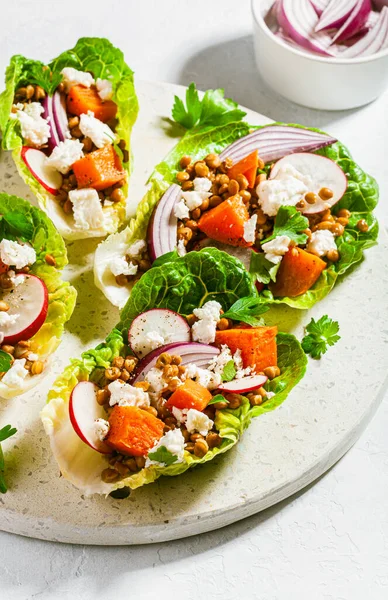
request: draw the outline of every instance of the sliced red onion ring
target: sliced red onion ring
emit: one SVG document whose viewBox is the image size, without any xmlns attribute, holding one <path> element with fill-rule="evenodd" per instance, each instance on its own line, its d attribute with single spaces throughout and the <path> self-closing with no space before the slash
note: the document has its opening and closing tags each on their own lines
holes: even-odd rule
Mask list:
<svg viewBox="0 0 388 600">
<path fill-rule="evenodd" d="M 332 44 L 341 42 L 352 37 L 360 31 L 364 27 L 372 8 L 370 0 L 358 0 L 352 11 L 345 22 L 332 39 Z"/>
<path fill-rule="evenodd" d="M 54 118 L 55 125 L 59 141 L 65 141 L 66 139 L 70 139 L 70 131 L 68 126 L 68 122 L 66 106 L 66 101 L 65 94 L 61 94 L 60 92 L 56 91 L 52 98 L 52 110 Z"/>
<path fill-rule="evenodd" d="M 341 53 L 341 56 L 345 58 L 353 58 L 361 56 L 370 56 L 388 47 L 388 8 L 385 6 L 379 15 L 379 19 L 377 23 L 365 36 L 353 45 L 349 47 Z"/>
<path fill-rule="evenodd" d="M 193 342 L 179 342 L 168 344 L 161 347 L 148 354 L 139 362 L 133 378 L 131 381 L 132 384 L 144 380 L 146 375 L 155 365 L 160 354 L 166 352 L 176 354 L 182 358 L 182 365 L 193 363 L 199 367 L 206 368 L 210 363 L 220 352 L 218 348 L 204 344 Z"/>
<path fill-rule="evenodd" d="M 327 56 L 333 56 L 332 52 L 328 49 L 332 41 L 329 35 L 324 32 L 314 33 L 314 29 L 318 22 L 318 17 L 314 9 L 309 0 L 280 0 L 277 12 L 279 26 L 282 27 L 286 34 L 303 48 Z"/>
<path fill-rule="evenodd" d="M 298 152 L 312 152 L 336 142 L 337 140 L 329 135 L 305 129 L 290 126 L 274 125 L 257 130 L 238 140 L 225 149 L 220 155 L 221 160 L 225 160 L 227 157 L 232 159 L 235 163 L 248 155 L 252 152 L 257 149 L 260 157 L 265 163 L 280 159 L 286 155 Z"/>
<path fill-rule="evenodd" d="M 318 16 L 322 16 L 321 15 L 331 0 L 310 0 L 312 5 Z"/>
<path fill-rule="evenodd" d="M 161 256 L 174 250 L 177 245 L 177 226 L 178 220 L 174 213 L 174 207 L 179 202 L 182 197 L 182 191 L 179 185 L 173 183 L 167 190 L 155 208 L 151 218 L 148 230 L 148 242 L 150 250 L 150 256 L 152 261 Z"/>
<path fill-rule="evenodd" d="M 50 129 L 50 136 L 48 139 L 48 148 L 50 152 L 58 145 L 60 140 L 58 134 L 56 127 L 53 109 L 53 98 L 47 94 L 43 101 L 43 107 L 44 109 L 43 118 L 47 119 Z"/>
<path fill-rule="evenodd" d="M 348 18 L 354 9 L 358 1 L 359 0 L 330 0 L 330 1 L 326 8 L 322 14 L 315 29 L 316 32 L 338 28 L 342 26 Z"/>
</svg>

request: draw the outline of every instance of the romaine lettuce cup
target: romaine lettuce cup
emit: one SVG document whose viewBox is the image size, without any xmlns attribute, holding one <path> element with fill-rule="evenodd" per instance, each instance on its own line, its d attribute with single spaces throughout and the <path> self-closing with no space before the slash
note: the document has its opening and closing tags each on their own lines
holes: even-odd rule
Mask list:
<svg viewBox="0 0 388 600">
<path fill-rule="evenodd" d="M 80 38 L 74 48 L 64 52 L 46 66 L 42 62 L 17 55 L 13 56 L 6 71 L 6 88 L 0 97 L 0 126 L 3 136 L 3 149 L 11 151 L 19 173 L 37 197 L 40 206 L 49 216 L 62 236 L 70 240 L 104 236 L 117 230 L 126 219 L 126 201 L 131 164 L 130 135 L 139 110 L 132 72 L 125 62 L 123 53 L 104 38 Z"/>
<path fill-rule="evenodd" d="M 85 494 L 107 494 L 124 487 L 135 489 L 153 481 L 163 475 L 172 476 L 178 475 L 190 468 L 211 460 L 217 455 L 230 450 L 237 442 L 253 418 L 278 407 L 303 376 L 306 368 L 306 357 L 299 343 L 293 335 L 280 333 L 276 337 L 278 370 L 273 378 L 265 384 L 267 399 L 262 403 L 253 405 L 249 395 L 231 394 L 237 401 L 233 408 L 222 406 L 213 412 L 213 432 L 219 440 L 216 447 L 209 446 L 205 454 L 198 456 L 191 450 L 183 450 L 178 461 L 162 446 L 164 459 L 151 455 L 152 460 L 133 467 L 135 471 L 110 481 L 102 480 L 102 474 L 116 461 L 113 455 L 101 453 L 107 450 L 102 446 L 99 452 L 88 445 L 75 431 L 71 420 L 77 418 L 73 391 L 77 385 L 84 386 L 86 381 L 100 384 L 106 375 L 105 370 L 121 363 L 119 357 L 127 357 L 129 350 L 127 343 L 129 329 L 140 313 L 154 309 L 172 311 L 184 317 L 191 315 L 195 309 L 208 303 L 219 303 L 225 311 L 242 298 L 249 297 L 250 303 L 258 300 L 257 293 L 250 277 L 239 261 L 223 252 L 212 248 L 189 254 L 159 267 L 154 267 L 144 274 L 135 286 L 131 297 L 121 314 L 121 321 L 102 344 L 82 355 L 80 359 L 74 359 L 54 384 L 48 396 L 48 403 L 40 415 L 49 438 L 52 450 L 62 475 Z M 174 355 L 175 344 L 154 350 L 164 352 L 166 348 Z M 151 352 L 144 357 L 143 361 L 148 362 L 155 353 Z M 213 346 L 196 344 L 215 351 Z"/>
<path fill-rule="evenodd" d="M 119 273 L 120 265 L 138 265 L 141 258 L 146 268 L 154 258 L 164 261 L 211 244 L 240 258 L 257 284 L 264 303 L 284 303 L 295 308 L 307 309 L 327 295 L 339 277 L 363 259 L 363 251 L 377 242 L 378 224 L 372 212 L 378 201 L 377 182 L 353 161 L 350 153 L 342 143 L 316 129 L 278 123 L 253 128 L 242 119 L 244 115 L 232 101 L 224 99 L 220 90 L 206 92 L 203 101 L 199 100 L 191 85 L 187 94 L 187 110 L 177 97 L 172 114 L 187 130 L 178 144 L 155 169 L 149 180 L 149 188 L 127 228 L 100 244 L 95 255 L 95 283 L 114 305 L 123 306 L 141 269 L 136 272 L 127 268 L 123 276 Z M 233 158 L 232 170 L 244 163 L 246 171 L 234 175 L 238 181 L 237 190 L 232 187 L 216 185 L 214 179 L 232 171 L 227 168 L 227 159 L 230 154 Z M 140 257 L 132 253 L 133 244 L 139 245 L 143 239 L 149 245 Z M 184 189 L 193 194 L 198 191 L 200 198 L 182 198 Z M 218 170 L 213 168 L 214 158 L 220 157 Z M 236 221 L 225 218 L 227 208 Z M 191 236 L 187 242 L 184 238 L 189 227 Z M 309 185 L 315 186 L 314 193 L 308 194 Z M 299 283 L 292 289 L 287 280 Z M 202 162 L 196 173 L 196 161 Z M 248 169 L 253 159 L 253 173 Z M 316 206 L 309 205 L 307 196 Z"/>
<path fill-rule="evenodd" d="M 38 384 L 41 378 L 47 373 L 50 359 L 60 343 L 64 328 L 74 309 L 76 298 L 76 290 L 61 278 L 61 271 L 67 263 L 67 254 L 63 240 L 48 217 L 38 208 L 34 207 L 20 197 L 0 193 L 0 258 L 0 296 L 2 300 L 2 308 L 0 314 L 0 332 L 1 336 L 0 353 L 1 368 L 0 387 L 0 398 L 10 398 L 19 395 Z M 8 301 L 8 307 L 3 305 L 6 297 Z"/>
</svg>

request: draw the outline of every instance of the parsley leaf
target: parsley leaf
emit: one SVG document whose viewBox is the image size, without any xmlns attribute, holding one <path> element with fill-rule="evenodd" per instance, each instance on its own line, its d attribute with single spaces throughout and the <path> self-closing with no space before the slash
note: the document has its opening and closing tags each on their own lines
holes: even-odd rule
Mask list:
<svg viewBox="0 0 388 600">
<path fill-rule="evenodd" d="M 5 372 L 9 370 L 11 366 L 12 359 L 11 355 L 6 352 L 2 350 L 0 350 L 0 372 Z"/>
<path fill-rule="evenodd" d="M 186 107 L 183 100 L 175 96 L 172 112 L 172 116 L 175 121 L 187 129 L 198 127 L 210 126 L 214 127 L 241 120 L 247 114 L 239 109 L 237 103 L 224 97 L 224 90 L 221 89 L 205 91 L 202 101 L 199 97 L 195 84 L 191 83 L 186 92 Z"/>
<path fill-rule="evenodd" d="M 262 252 L 252 252 L 250 262 L 250 266 L 249 271 L 255 280 L 261 283 L 266 284 L 270 283 L 270 281 L 276 281 L 276 275 L 281 263 L 275 264 L 265 258 L 265 254 Z"/>
<path fill-rule="evenodd" d="M 0 237 L 3 238 L 5 237 L 9 239 L 20 239 L 28 241 L 32 240 L 34 233 L 34 227 L 31 215 L 27 215 L 20 212 L 12 212 L 10 213 L 6 213 L 0 216 Z"/>
<path fill-rule="evenodd" d="M 266 243 L 274 239 L 279 236 L 287 236 L 297 244 L 304 244 L 307 240 L 307 235 L 302 232 L 309 227 L 309 220 L 301 214 L 294 206 L 281 206 L 276 216 L 272 235 L 265 239 L 262 243 Z"/>
<path fill-rule="evenodd" d="M 214 404 L 221 402 L 223 402 L 229 404 L 229 401 L 221 394 L 217 394 L 209 401 L 208 406 Z"/>
<path fill-rule="evenodd" d="M 229 360 L 225 365 L 222 373 L 221 376 L 223 382 L 227 382 L 231 381 L 235 378 L 236 374 L 236 370 L 234 362 L 234 360 Z"/>
<path fill-rule="evenodd" d="M 27 67 L 23 73 L 23 78 L 26 82 L 40 86 L 51 96 L 61 82 L 63 78 L 62 74 L 59 71 L 51 72 L 50 68 L 44 66 L 44 64 L 37 61 L 27 61 Z"/>
<path fill-rule="evenodd" d="M 318 359 L 327 352 L 329 346 L 333 346 L 340 338 L 338 334 L 339 330 L 339 325 L 337 321 L 334 321 L 326 315 L 324 315 L 316 322 L 313 317 L 305 329 L 308 335 L 305 336 L 302 341 L 302 347 L 305 353 L 310 355 L 313 358 Z"/>
<path fill-rule="evenodd" d="M 248 296 L 239 299 L 231 306 L 229 310 L 224 313 L 221 317 L 229 318 L 236 321 L 241 321 L 253 326 L 259 326 L 263 324 L 263 320 L 259 316 L 269 310 L 269 306 L 265 305 L 260 298 L 256 298 Z"/>
<path fill-rule="evenodd" d="M 7 487 L 4 477 L 4 473 L 5 465 L 4 456 L 2 448 L 0 443 L 0 493 L 6 493 Z M 16 428 L 12 428 L 11 425 L 7 425 L 0 430 L 0 442 L 5 440 L 10 437 L 16 433 Z"/>
<path fill-rule="evenodd" d="M 165 446 L 162 446 L 153 452 L 148 452 L 148 456 L 151 460 L 159 462 L 164 464 L 168 466 L 174 463 L 178 460 L 178 457 L 170 452 Z"/>
</svg>

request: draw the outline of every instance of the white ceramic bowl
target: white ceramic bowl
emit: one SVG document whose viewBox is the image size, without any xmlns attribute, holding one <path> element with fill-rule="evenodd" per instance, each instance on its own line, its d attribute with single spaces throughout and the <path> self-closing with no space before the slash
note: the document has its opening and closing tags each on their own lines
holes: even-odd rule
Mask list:
<svg viewBox="0 0 388 600">
<path fill-rule="evenodd" d="M 264 17 L 273 3 L 273 0 L 252 0 L 252 8 L 254 23 L 254 43 L 257 66 L 264 80 L 275 91 L 293 102 L 316 109 L 335 110 L 348 109 L 364 105 L 376 99 L 388 85 L 388 49 L 373 56 L 355 59 L 339 59 L 316 56 L 291 47 L 276 37 L 269 29 L 264 21 Z"/>
</svg>

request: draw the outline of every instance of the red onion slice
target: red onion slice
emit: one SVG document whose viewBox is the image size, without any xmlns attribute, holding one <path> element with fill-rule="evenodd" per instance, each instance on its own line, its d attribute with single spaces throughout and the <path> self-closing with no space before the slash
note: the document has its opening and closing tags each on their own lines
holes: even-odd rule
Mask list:
<svg viewBox="0 0 388 600">
<path fill-rule="evenodd" d="M 332 53 L 328 49 L 331 43 L 331 37 L 324 32 L 314 33 L 314 30 L 318 22 L 318 17 L 314 9 L 309 0 L 280 0 L 277 13 L 279 26 L 282 27 L 286 34 L 303 48 L 327 56 L 332 56 Z"/>
<path fill-rule="evenodd" d="M 326 8 L 330 1 L 331 0 L 310 0 L 311 3 L 318 16 L 322 16 L 321 15 Z"/>
<path fill-rule="evenodd" d="M 168 344 L 161 347 L 146 355 L 139 363 L 131 383 L 133 384 L 144 380 L 147 373 L 154 367 L 159 356 L 165 352 L 176 354 L 182 358 L 182 365 L 193 363 L 199 367 L 206 368 L 220 352 L 218 348 L 204 344 L 193 342 L 178 342 L 176 343 Z"/>
<path fill-rule="evenodd" d="M 316 32 L 338 28 L 342 26 L 348 18 L 354 9 L 358 1 L 359 0 L 331 0 L 321 16 L 315 29 Z"/>
<path fill-rule="evenodd" d="M 52 110 L 54 118 L 54 121 L 59 141 L 64 141 L 71 138 L 70 131 L 68 125 L 68 120 L 67 115 L 65 94 L 61 94 L 60 92 L 56 91 L 52 98 Z"/>
<path fill-rule="evenodd" d="M 361 39 L 350 47 L 349 47 L 341 53 L 341 57 L 348 58 L 353 58 L 363 56 L 370 56 L 388 47 L 388 8 L 385 6 L 379 15 L 379 20 L 371 30 Z"/>
<path fill-rule="evenodd" d="M 358 0 L 348 18 L 332 39 L 332 43 L 338 43 L 350 38 L 359 32 L 365 25 L 372 8 L 370 0 Z"/>
<path fill-rule="evenodd" d="M 167 190 L 155 208 L 148 229 L 148 242 L 150 250 L 150 256 L 152 261 L 161 256 L 174 250 L 177 245 L 177 228 L 178 220 L 174 213 L 174 207 L 179 202 L 182 197 L 182 191 L 179 185 L 173 183 Z"/>
<path fill-rule="evenodd" d="M 312 152 L 332 144 L 338 141 L 329 135 L 305 129 L 290 126 L 276 125 L 261 128 L 236 141 L 224 150 L 220 155 L 221 160 L 231 158 L 235 163 L 248 155 L 252 152 L 257 149 L 260 157 L 265 163 L 280 159 L 286 155 L 298 152 Z"/>
<path fill-rule="evenodd" d="M 54 115 L 53 108 L 53 98 L 47 94 L 44 99 L 42 104 L 44 109 L 43 118 L 47 119 L 50 129 L 50 136 L 48 139 L 48 148 L 51 153 L 54 148 L 58 145 L 60 140 L 56 128 Z"/>
</svg>

